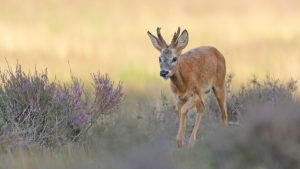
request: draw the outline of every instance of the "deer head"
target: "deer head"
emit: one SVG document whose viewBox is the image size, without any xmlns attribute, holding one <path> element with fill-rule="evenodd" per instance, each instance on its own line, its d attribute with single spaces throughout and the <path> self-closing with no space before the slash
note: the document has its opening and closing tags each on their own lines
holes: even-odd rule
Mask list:
<svg viewBox="0 0 300 169">
<path fill-rule="evenodd" d="M 161 52 L 161 54 L 159 57 L 160 69 L 161 67 L 160 76 L 161 76 L 166 80 L 172 76 L 173 76 L 176 71 L 178 62 L 178 58 L 181 54 L 183 49 L 187 46 L 188 42 L 188 34 L 187 30 L 185 30 L 180 34 L 180 28 L 179 26 L 177 32 L 175 32 L 171 42 L 169 46 L 161 35 L 159 26 L 157 29 L 157 37 L 150 33 L 149 31 L 147 32 L 153 45 L 157 50 Z"/>
</svg>

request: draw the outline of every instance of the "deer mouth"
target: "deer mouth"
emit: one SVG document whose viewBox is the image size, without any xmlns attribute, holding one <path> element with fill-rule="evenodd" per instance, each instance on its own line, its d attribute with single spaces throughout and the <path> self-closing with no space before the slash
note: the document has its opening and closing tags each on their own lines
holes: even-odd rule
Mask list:
<svg viewBox="0 0 300 169">
<path fill-rule="evenodd" d="M 164 80 L 168 80 L 172 75 L 173 77 L 173 75 L 172 71 L 168 71 L 168 73 L 164 76 L 163 77 Z"/>
</svg>

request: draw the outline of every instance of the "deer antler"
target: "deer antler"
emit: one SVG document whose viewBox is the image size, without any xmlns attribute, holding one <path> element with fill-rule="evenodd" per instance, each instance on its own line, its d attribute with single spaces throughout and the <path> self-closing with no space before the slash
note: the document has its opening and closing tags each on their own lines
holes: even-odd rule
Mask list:
<svg viewBox="0 0 300 169">
<path fill-rule="evenodd" d="M 170 45 L 171 47 L 175 47 L 177 42 L 178 37 L 180 33 L 180 28 L 179 26 L 177 32 L 175 32 Z"/>
<path fill-rule="evenodd" d="M 158 27 L 157 28 L 157 35 L 162 45 L 162 48 L 167 48 L 168 45 L 167 45 L 160 32 L 160 29 L 162 28 Z"/>
</svg>

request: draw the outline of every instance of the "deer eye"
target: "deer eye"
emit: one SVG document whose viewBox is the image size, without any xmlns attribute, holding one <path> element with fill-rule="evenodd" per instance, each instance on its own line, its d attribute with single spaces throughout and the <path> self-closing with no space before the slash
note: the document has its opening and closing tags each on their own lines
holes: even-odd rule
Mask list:
<svg viewBox="0 0 300 169">
<path fill-rule="evenodd" d="M 172 62 L 176 62 L 177 61 L 177 57 L 174 57 L 172 60 Z"/>
</svg>

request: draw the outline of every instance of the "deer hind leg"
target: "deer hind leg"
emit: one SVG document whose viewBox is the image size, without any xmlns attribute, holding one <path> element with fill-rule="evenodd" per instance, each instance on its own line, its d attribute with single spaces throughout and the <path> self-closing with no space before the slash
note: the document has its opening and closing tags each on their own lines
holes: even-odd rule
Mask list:
<svg viewBox="0 0 300 169">
<path fill-rule="evenodd" d="M 188 111 L 194 107 L 196 103 L 197 97 L 195 96 L 191 96 L 183 105 L 178 106 L 179 116 L 179 125 L 178 132 L 176 137 L 176 141 L 179 148 L 183 146 L 184 144 L 184 139 L 186 128 L 186 118 Z"/>
<path fill-rule="evenodd" d="M 198 111 L 197 117 L 192 133 L 190 137 L 189 143 L 189 147 L 193 147 L 196 139 L 197 133 L 200 123 L 201 120 L 205 112 L 205 108 L 203 102 L 201 98 L 200 97 L 197 101 L 196 105 L 197 113 Z"/>
<path fill-rule="evenodd" d="M 222 120 L 224 125 L 227 126 L 227 115 L 226 98 L 225 87 L 223 86 L 219 87 L 215 86 L 213 88 L 214 93 L 216 97 L 222 114 Z"/>
</svg>

